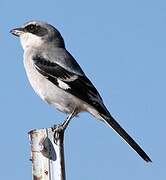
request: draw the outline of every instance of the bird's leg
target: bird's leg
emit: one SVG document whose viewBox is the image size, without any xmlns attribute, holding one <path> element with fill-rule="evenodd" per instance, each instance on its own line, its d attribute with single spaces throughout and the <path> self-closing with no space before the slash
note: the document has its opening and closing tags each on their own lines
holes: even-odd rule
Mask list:
<svg viewBox="0 0 166 180">
<path fill-rule="evenodd" d="M 65 130 L 67 127 L 72 118 L 76 115 L 76 111 L 75 108 L 71 114 L 69 114 L 69 115 L 66 119 L 62 124 L 63 129 Z"/>
<path fill-rule="evenodd" d="M 63 123 L 58 125 L 54 125 L 52 129 L 54 132 L 54 141 L 57 145 L 57 140 L 61 137 L 59 136 L 63 136 L 65 130 L 69 124 L 70 120 L 76 115 L 76 111 L 75 108 L 71 114 L 69 114 L 69 115 Z"/>
<path fill-rule="evenodd" d="M 69 114 L 63 123 L 58 125 L 54 125 L 53 127 L 54 131 L 56 129 L 60 129 L 64 131 L 67 127 L 70 121 L 76 114 L 76 109 L 74 109 L 71 114 Z"/>
</svg>

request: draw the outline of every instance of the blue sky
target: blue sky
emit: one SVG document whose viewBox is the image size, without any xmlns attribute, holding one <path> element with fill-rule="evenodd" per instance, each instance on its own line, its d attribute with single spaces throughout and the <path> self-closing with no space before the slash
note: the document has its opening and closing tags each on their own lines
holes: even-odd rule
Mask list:
<svg viewBox="0 0 166 180">
<path fill-rule="evenodd" d="M 108 0 L 97 1 L 93 0 L 89 1 L 88 0 L 80 1 L 76 0 L 64 1 L 35 1 L 31 0 L 27 1 L 15 0 L 16 1 L 1 0 L 0 5 L 0 37 L 1 67 L 0 75 L 1 87 L 0 100 L 1 98 L 1 129 L 0 133 L 1 141 L 1 146 L 0 151 L 1 157 L 0 170 L 1 168 L 0 179 L 20 179 L 29 180 L 31 175 L 30 148 L 27 134 L 29 130 L 36 128 L 49 127 L 55 123 L 61 122 L 65 117 L 65 115 L 55 110 L 44 102 L 35 94 L 30 86 L 24 71 L 22 55 L 23 57 L 23 52 L 18 39 L 9 34 L 9 30 L 15 27 L 22 25 L 26 21 L 34 19 L 47 21 L 59 29 L 65 40 L 67 48 L 80 64 L 85 72 L 97 88 L 102 96 L 106 105 L 112 114 L 118 121 L 137 141 L 149 155 L 154 162 L 150 164 L 146 163 L 106 125 L 100 121 L 96 121 L 92 116 L 86 113 L 80 114 L 79 118 L 75 118 L 70 125 L 65 134 L 65 140 L 66 174 L 68 180 L 81 179 L 93 179 L 97 180 L 106 179 L 125 179 L 132 180 L 149 179 L 153 180 L 166 178 L 166 157 L 165 153 L 166 147 L 165 139 L 166 117 L 165 109 L 166 105 L 166 83 L 165 83 L 166 71 L 166 1 L 142 0 L 139 1 L 123 0 L 112 1 Z"/>
</svg>

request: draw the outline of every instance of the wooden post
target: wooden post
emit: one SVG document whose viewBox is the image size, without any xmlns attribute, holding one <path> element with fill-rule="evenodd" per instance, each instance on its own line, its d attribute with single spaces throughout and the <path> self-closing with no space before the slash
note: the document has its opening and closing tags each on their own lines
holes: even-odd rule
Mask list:
<svg viewBox="0 0 166 180">
<path fill-rule="evenodd" d="M 66 128 L 66 126 L 64 129 L 62 125 L 58 125 L 53 128 L 36 129 L 29 132 L 29 135 L 31 147 L 31 151 L 32 169 L 32 179 L 35 180 L 65 180 L 65 171 L 64 150 L 64 132 Z"/>
</svg>

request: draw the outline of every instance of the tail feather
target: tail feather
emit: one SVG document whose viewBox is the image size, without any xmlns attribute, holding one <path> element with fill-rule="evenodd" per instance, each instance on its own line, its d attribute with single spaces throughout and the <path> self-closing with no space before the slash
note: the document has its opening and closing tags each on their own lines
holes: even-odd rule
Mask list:
<svg viewBox="0 0 166 180">
<path fill-rule="evenodd" d="M 119 124 L 118 123 L 111 115 L 108 117 L 103 116 L 105 115 L 101 115 L 104 119 L 106 123 L 110 126 L 125 140 L 139 155 L 147 162 L 152 162 L 150 158 L 148 156 L 143 150 L 134 140 Z"/>
</svg>

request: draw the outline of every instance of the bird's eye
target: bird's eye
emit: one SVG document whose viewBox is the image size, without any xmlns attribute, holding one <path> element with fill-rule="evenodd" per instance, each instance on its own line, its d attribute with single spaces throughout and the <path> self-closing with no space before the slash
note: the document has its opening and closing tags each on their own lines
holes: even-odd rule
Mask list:
<svg viewBox="0 0 166 180">
<path fill-rule="evenodd" d="M 31 33 L 36 34 L 38 33 L 39 27 L 40 26 L 36 25 L 30 24 L 32 25 L 29 25 L 25 27 L 26 31 Z"/>
<path fill-rule="evenodd" d="M 34 25 L 30 25 L 29 28 L 31 30 L 35 29 L 35 26 Z"/>
</svg>

